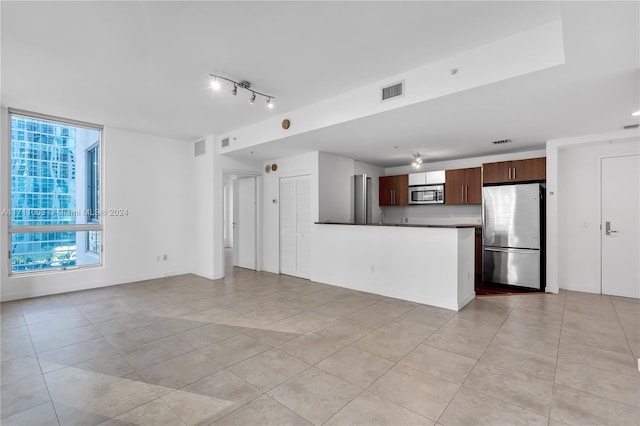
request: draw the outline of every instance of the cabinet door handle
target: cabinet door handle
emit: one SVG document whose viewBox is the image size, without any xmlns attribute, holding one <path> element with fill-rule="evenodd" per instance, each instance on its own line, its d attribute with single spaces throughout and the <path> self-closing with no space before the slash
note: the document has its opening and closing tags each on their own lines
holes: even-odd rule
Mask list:
<svg viewBox="0 0 640 426">
<path fill-rule="evenodd" d="M 468 203 L 468 185 L 465 185 L 465 203 Z"/>
<path fill-rule="evenodd" d="M 508 168 L 508 180 L 511 180 L 511 168 Z"/>
<path fill-rule="evenodd" d="M 513 180 L 516 180 L 516 168 L 513 168 Z"/>
<path fill-rule="evenodd" d="M 465 201 L 465 190 L 464 192 L 465 186 L 463 185 L 461 185 L 461 202 L 464 203 Z"/>
</svg>

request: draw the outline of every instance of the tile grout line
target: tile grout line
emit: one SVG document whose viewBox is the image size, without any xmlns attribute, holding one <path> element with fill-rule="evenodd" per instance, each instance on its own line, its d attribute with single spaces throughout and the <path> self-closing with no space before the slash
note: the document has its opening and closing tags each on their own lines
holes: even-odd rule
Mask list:
<svg viewBox="0 0 640 426">
<path fill-rule="evenodd" d="M 632 355 L 632 358 L 636 361 L 635 366 L 635 370 L 640 374 L 640 354 L 637 355 L 637 362 L 636 359 L 636 355 L 633 350 L 633 348 L 621 320 L 620 315 L 611 296 L 609 298 L 613 307 L 615 314 L 616 312 L 616 317 L 621 328 L 629 349 Z"/>
<path fill-rule="evenodd" d="M 552 419 L 553 403 L 553 396 L 555 392 L 556 384 L 556 380 L 558 369 L 558 364 L 560 353 L 560 343 L 562 339 L 562 331 L 564 327 L 564 319 L 566 311 L 566 293 L 563 299 L 563 305 L 561 321 L 560 326 L 560 331 L 558 341 L 558 350 L 556 354 L 555 361 L 554 375 L 553 378 L 551 392 L 551 404 L 547 418 L 547 423 L 550 424 Z"/>
<path fill-rule="evenodd" d="M 495 338 L 503 327 L 509 317 L 515 308 L 521 303 L 521 299 L 518 299 L 518 302 L 509 310 L 509 314 L 505 318 L 497 331 L 491 339 L 485 348 L 482 353 L 478 358 L 475 363 L 456 392 L 453 396 L 449 401 L 436 421 L 436 423 L 440 423 L 442 417 L 458 394 L 460 393 L 472 372 L 477 366 L 480 361 Z M 501 400 L 505 403 L 515 406 L 539 415 L 539 413 L 528 408 L 523 407 L 504 400 L 498 397 L 480 392 L 478 392 L 484 395 Z M 455 316 L 457 317 L 457 313 Z"/>
</svg>

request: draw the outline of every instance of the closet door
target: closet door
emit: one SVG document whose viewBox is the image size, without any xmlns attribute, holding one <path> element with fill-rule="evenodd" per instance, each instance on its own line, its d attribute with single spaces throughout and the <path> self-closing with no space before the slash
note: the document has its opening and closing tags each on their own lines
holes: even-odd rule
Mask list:
<svg viewBox="0 0 640 426">
<path fill-rule="evenodd" d="M 306 175 L 280 179 L 280 273 L 303 278 L 309 278 L 310 268 L 310 244 L 311 222 L 310 199 L 310 177 Z"/>
</svg>

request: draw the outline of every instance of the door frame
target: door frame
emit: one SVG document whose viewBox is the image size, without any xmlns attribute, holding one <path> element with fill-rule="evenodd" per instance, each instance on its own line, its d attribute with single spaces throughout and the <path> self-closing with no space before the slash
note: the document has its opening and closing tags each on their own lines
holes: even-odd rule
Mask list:
<svg viewBox="0 0 640 426">
<path fill-rule="evenodd" d="M 223 169 L 223 180 L 230 175 L 235 175 L 239 179 L 241 178 L 256 177 L 256 189 L 255 193 L 256 211 L 256 271 L 263 271 L 263 186 L 263 178 L 261 173 L 252 171 L 228 169 Z M 224 213 L 221 218 L 220 218 L 224 230 L 225 225 Z M 226 276 L 226 272 L 224 262 L 222 263 L 223 272 L 222 276 Z M 233 217 L 229 217 L 228 220 L 233 222 Z M 223 195 L 223 202 L 227 201 Z M 226 204 L 223 208 L 227 208 Z M 234 232 L 232 228 L 230 232 Z"/>
<path fill-rule="evenodd" d="M 599 164 L 598 173 L 599 177 L 598 182 L 598 191 L 600 199 L 599 220 L 600 224 L 599 229 L 600 233 L 599 244 L 600 261 L 598 265 L 600 280 L 600 294 L 603 294 L 603 255 L 603 227 L 604 223 L 603 210 L 603 173 L 602 160 L 607 159 L 634 156 L 640 156 L 640 153 L 636 152 L 632 152 L 628 153 L 624 153 L 612 155 L 605 155 L 599 156 Z"/>
</svg>

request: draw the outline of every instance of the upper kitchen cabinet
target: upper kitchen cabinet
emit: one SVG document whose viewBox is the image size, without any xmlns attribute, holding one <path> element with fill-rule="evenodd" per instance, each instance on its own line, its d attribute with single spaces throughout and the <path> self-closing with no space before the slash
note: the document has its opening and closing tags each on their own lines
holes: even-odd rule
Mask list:
<svg viewBox="0 0 640 426">
<path fill-rule="evenodd" d="M 408 205 L 408 189 L 409 183 L 407 174 L 403 175 L 391 176 L 384 176 L 379 178 L 379 206 L 404 206 Z"/>
<path fill-rule="evenodd" d="M 445 174 L 445 204 L 451 205 L 482 204 L 481 177 L 481 167 L 451 170 L 447 170 Z"/>
<path fill-rule="evenodd" d="M 546 157 L 522 160 L 490 163 L 483 164 L 483 184 L 500 183 L 510 183 L 530 181 L 541 181 L 546 180 Z"/>
</svg>

